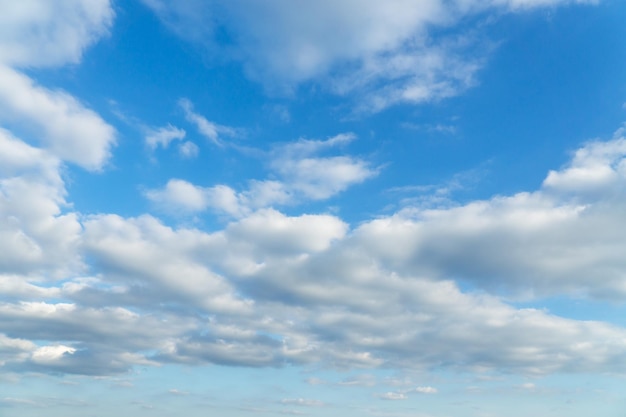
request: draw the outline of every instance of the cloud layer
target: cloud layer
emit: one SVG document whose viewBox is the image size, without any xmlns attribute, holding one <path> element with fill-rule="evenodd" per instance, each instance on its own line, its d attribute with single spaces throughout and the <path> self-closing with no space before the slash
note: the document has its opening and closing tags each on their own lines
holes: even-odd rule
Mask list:
<svg viewBox="0 0 626 417">
<path fill-rule="evenodd" d="M 249 209 L 222 229 L 211 233 L 191 228 L 172 228 L 149 214 L 132 219 L 109 214 L 86 217 L 79 223 L 76 213 L 62 214 L 64 187 L 57 158 L 4 133 L 0 145 L 8 159 L 2 165 L 2 196 L 9 196 L 12 188 L 27 181 L 28 191 L 0 200 L 3 224 L 13 227 L 3 231 L 11 256 L 2 259 L 1 350 L 5 368 L 16 371 L 35 370 L 99 375 L 120 372 L 138 364 L 178 363 L 259 366 L 317 363 L 336 368 L 383 367 L 422 370 L 442 367 L 482 372 L 498 370 L 533 375 L 561 372 L 625 372 L 626 330 L 605 323 L 561 318 L 543 310 L 515 308 L 489 292 L 500 292 L 527 297 L 567 294 L 584 297 L 626 299 L 623 282 L 625 236 L 615 225 L 622 224 L 626 199 L 625 140 L 620 131 L 610 142 L 590 142 L 576 152 L 570 164 L 549 173 L 540 190 L 444 208 L 407 208 L 391 216 L 374 219 L 352 228 L 338 217 L 329 214 L 288 216 L 272 208 Z M 277 153 L 291 157 L 335 146 L 350 139 L 340 136 L 324 141 L 300 141 Z M 23 198 L 39 198 L 45 210 L 32 213 L 11 208 Z M 436 392 L 424 387 L 411 391 L 395 391 L 380 395 L 391 400 Z M 487 292 L 462 291 L 456 281 L 465 281 Z M 32 255 L 37 253 L 47 254 L 39 261 Z"/>
</svg>

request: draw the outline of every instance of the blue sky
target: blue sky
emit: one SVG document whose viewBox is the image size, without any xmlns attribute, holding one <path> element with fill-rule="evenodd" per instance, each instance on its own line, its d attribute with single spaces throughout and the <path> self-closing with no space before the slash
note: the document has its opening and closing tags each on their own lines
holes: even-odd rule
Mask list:
<svg viewBox="0 0 626 417">
<path fill-rule="evenodd" d="M 203 416 L 209 413 L 235 417 L 284 415 L 406 417 L 622 416 L 626 405 L 622 392 L 626 373 L 626 158 L 626 3 L 616 0 L 399 0 L 379 1 L 61 0 L 0 1 L 0 416 Z"/>
</svg>

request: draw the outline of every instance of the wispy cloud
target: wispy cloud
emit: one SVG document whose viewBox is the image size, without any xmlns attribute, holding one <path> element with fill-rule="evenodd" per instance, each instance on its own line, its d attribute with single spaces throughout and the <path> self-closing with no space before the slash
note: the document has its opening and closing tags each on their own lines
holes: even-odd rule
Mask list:
<svg viewBox="0 0 626 417">
<path fill-rule="evenodd" d="M 184 110 L 186 120 L 195 125 L 199 133 L 216 145 L 223 146 L 222 138 L 225 136 L 233 137 L 238 135 L 237 129 L 212 122 L 194 111 L 192 102 L 185 98 L 179 100 L 179 106 Z"/>
</svg>

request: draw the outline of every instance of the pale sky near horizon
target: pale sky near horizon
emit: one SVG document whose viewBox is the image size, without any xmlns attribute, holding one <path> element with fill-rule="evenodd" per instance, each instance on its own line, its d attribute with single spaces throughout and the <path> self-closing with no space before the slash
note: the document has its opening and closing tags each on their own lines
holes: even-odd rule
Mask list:
<svg viewBox="0 0 626 417">
<path fill-rule="evenodd" d="M 626 403 L 626 95 L 626 2 L 619 0 L 63 0 L 0 0 L 0 417 L 207 416 L 540 417 L 624 417 Z"/>
</svg>

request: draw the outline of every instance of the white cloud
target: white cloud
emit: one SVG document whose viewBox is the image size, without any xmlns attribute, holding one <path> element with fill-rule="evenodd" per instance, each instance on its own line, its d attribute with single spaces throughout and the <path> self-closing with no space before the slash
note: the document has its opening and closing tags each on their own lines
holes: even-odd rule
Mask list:
<svg viewBox="0 0 626 417">
<path fill-rule="evenodd" d="M 20 130 L 32 134 L 48 149 L 60 158 L 77 164 L 92 170 L 99 170 L 110 156 L 110 151 L 116 140 L 116 134 L 114 128 L 101 119 L 99 115 L 85 107 L 73 97 L 61 91 L 52 91 L 37 85 L 28 77 L 0 64 L 0 120 L 10 124 L 19 126 Z"/>
<path fill-rule="evenodd" d="M 465 18 L 487 12 L 519 12 L 540 7 L 551 7 L 572 3 L 598 3 L 593 0 L 453 0 L 390 0 L 383 3 L 373 0 L 294 2 L 287 0 L 272 0 L 261 3 L 249 0 L 239 2 L 186 0 L 171 3 L 160 0 L 143 0 L 168 27 L 184 38 L 203 44 L 218 54 L 213 29 L 219 27 L 228 33 L 234 44 L 222 49 L 229 55 L 242 60 L 249 76 L 262 82 L 271 89 L 289 90 L 303 82 L 313 80 L 340 94 L 354 94 L 358 96 L 359 110 L 376 111 L 400 102 L 419 103 L 448 97 L 458 94 L 475 83 L 474 78 L 489 50 L 466 33 L 454 36 L 431 35 L 436 29 L 453 27 Z"/>
<path fill-rule="evenodd" d="M 439 391 L 437 389 L 429 386 L 421 386 L 416 388 L 412 391 L 419 393 L 426 394 L 435 394 Z"/>
<path fill-rule="evenodd" d="M 0 8 L 3 12 L 0 17 L 0 122 L 11 127 L 14 132 L 19 131 L 21 137 L 35 138 L 55 155 L 62 159 L 92 170 L 100 170 L 110 155 L 110 151 L 116 140 L 114 129 L 76 99 L 65 92 L 52 90 L 40 86 L 30 78 L 14 69 L 53 66 L 79 62 L 84 49 L 106 34 L 113 20 L 114 13 L 109 0 L 70 0 L 54 5 L 44 0 L 28 0 L 17 2 L 0 0 Z"/>
<path fill-rule="evenodd" d="M 52 3 L 46 0 L 22 0 L 18 2 L 10 0 L 0 0 L 0 46 L 0 62 L 15 67 L 53 66 L 79 62 L 84 50 L 108 32 L 115 16 L 110 0 L 67 0 Z M 7 76 L 3 74 L 0 78 Z"/>
<path fill-rule="evenodd" d="M 208 120 L 204 117 L 193 111 L 193 104 L 187 99 L 179 99 L 179 106 L 183 109 L 187 121 L 195 125 L 201 135 L 208 139 L 216 145 L 222 145 L 222 140 L 220 139 L 224 136 L 237 136 L 237 130 L 231 127 L 217 124 Z"/>
<path fill-rule="evenodd" d="M 191 304 L 211 311 L 244 313 L 250 309 L 250 302 L 238 296 L 229 281 L 215 272 L 192 252 L 187 252 L 191 247 L 199 251 L 203 244 L 211 246 L 216 239 L 193 230 L 183 230 L 177 231 L 165 226 L 151 216 L 143 216 L 139 218 L 126 220 L 114 215 L 93 216 L 84 223 L 85 231 L 84 242 L 85 248 L 115 283 L 135 282 L 145 286 L 158 298 L 165 297 L 173 303 Z M 128 291 L 141 288 L 131 286 Z"/>
<path fill-rule="evenodd" d="M 247 190 L 237 191 L 226 185 L 218 185 L 211 187 L 201 187 L 179 179 L 171 179 L 163 189 L 146 191 L 146 197 L 171 212 L 196 213 L 210 208 L 233 217 L 242 217 L 259 209 L 297 203 L 302 201 L 327 199 L 345 190 L 349 187 L 362 182 L 378 174 L 378 170 L 374 169 L 364 160 L 349 156 L 320 156 L 316 154 L 347 144 L 356 138 L 353 134 L 341 134 L 322 141 L 301 139 L 284 145 L 276 146 L 270 154 L 270 168 L 280 180 L 250 180 Z"/>
<path fill-rule="evenodd" d="M 60 345 L 55 345 L 53 346 L 45 346 L 38 348 L 33 352 L 32 356 L 32 360 L 37 363 L 41 363 L 45 364 L 58 361 L 64 356 L 68 354 L 71 355 L 75 353 L 76 349 L 68 346 Z"/>
<path fill-rule="evenodd" d="M 175 140 L 182 140 L 186 137 L 186 132 L 182 129 L 173 126 L 169 124 L 166 126 L 155 129 L 149 129 L 146 136 L 145 140 L 148 147 L 153 150 L 160 146 L 165 149 L 169 147 L 170 143 Z"/>
<path fill-rule="evenodd" d="M 553 191 L 572 192 L 578 195 L 591 193 L 598 195 L 606 195 L 612 188 L 619 187 L 621 182 L 626 175 L 626 163 L 624 159 L 626 152 L 626 139 L 617 136 L 615 140 L 608 142 L 592 142 L 577 151 L 569 165 L 565 169 L 558 171 L 550 171 L 547 177 L 544 181 L 543 186 Z"/>
<path fill-rule="evenodd" d="M 306 158 L 295 160 L 285 159 L 274 162 L 274 167 L 279 174 L 290 182 L 289 186 L 297 193 L 301 193 L 304 197 L 314 200 L 321 200 L 326 199 L 343 191 L 351 185 L 359 183 L 375 175 L 366 162 L 351 157 L 340 156 L 336 157 L 316 158 Z"/>
</svg>

